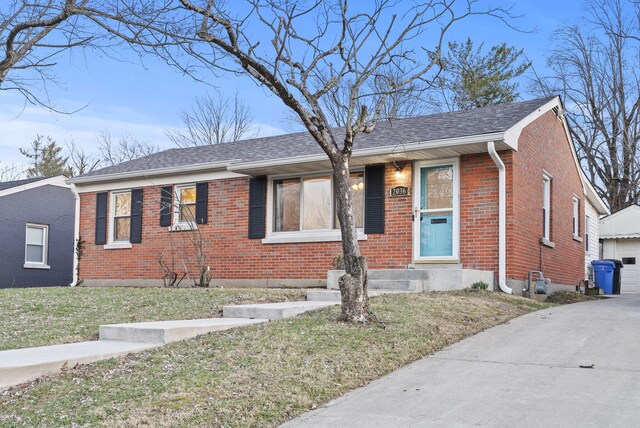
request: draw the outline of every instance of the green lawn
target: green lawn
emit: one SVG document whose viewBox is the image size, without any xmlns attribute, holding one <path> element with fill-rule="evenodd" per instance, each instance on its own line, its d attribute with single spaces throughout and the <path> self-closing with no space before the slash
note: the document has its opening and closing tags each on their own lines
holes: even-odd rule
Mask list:
<svg viewBox="0 0 640 428">
<path fill-rule="evenodd" d="M 304 299 L 304 292 L 300 290 L 266 289 L 205 289 L 183 288 L 176 289 L 162 288 L 65 288 L 0 289 L 0 350 L 93 340 L 97 339 L 99 324 L 220 317 L 223 305 L 246 303 L 262 303 Z"/>
<path fill-rule="evenodd" d="M 334 307 L 312 312 L 295 318 L 210 334 L 142 353 L 69 369 L 63 373 L 13 388 L 0 395 L 0 426 L 195 426 L 223 426 L 227 427 L 274 426 L 459 340 L 523 314 L 549 306 L 534 301 L 486 292 L 454 292 L 408 295 L 389 295 L 371 299 L 371 309 L 382 322 L 359 327 L 336 322 L 340 308 Z M 108 301 L 127 302 L 120 315 L 126 317 L 133 314 L 141 321 L 139 307 L 144 306 L 147 314 L 169 313 L 174 310 L 186 316 L 187 307 L 206 316 L 217 311 L 222 300 L 243 300 L 243 290 L 179 290 L 121 290 L 42 290 L 42 298 L 52 291 L 59 297 L 87 296 L 94 293 L 110 297 L 88 299 L 94 302 L 93 312 L 105 312 Z M 300 292 L 267 290 L 282 299 Z M 67 310 L 64 318 L 71 321 L 77 308 Z M 138 299 L 117 296 L 133 291 L 137 292 Z M 198 299 L 209 299 L 198 311 L 194 309 Z M 145 297 L 150 291 L 161 294 L 168 302 L 162 302 L 160 296 Z M 178 305 L 178 295 L 184 300 Z"/>
</svg>

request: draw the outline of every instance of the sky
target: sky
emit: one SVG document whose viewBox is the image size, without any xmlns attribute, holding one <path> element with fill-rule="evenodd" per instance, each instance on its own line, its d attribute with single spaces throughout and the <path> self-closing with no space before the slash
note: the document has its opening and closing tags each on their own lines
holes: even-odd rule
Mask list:
<svg viewBox="0 0 640 428">
<path fill-rule="evenodd" d="M 116 137 L 127 134 L 166 148 L 174 147 L 165 134 L 167 129 L 183 127 L 181 113 L 190 110 L 196 97 L 217 91 L 231 97 L 236 92 L 250 105 L 254 115 L 254 127 L 260 137 L 294 131 L 287 117 L 286 108 L 281 101 L 248 79 L 228 76 L 208 77 L 206 83 L 198 82 L 153 58 L 140 56 L 127 51 L 116 52 L 117 59 L 106 57 L 103 53 L 76 49 L 59 58 L 54 69 L 58 85 L 48 85 L 47 90 L 52 103 L 57 110 L 75 113 L 61 114 L 27 103 L 19 93 L 11 91 L 0 91 L 0 163 L 24 163 L 25 159 L 19 152 L 19 147 L 28 147 L 38 134 L 51 136 L 62 147 L 72 141 L 90 152 L 96 150 L 96 135 L 105 131 Z M 505 42 L 518 48 L 522 48 L 538 73 L 544 74 L 547 54 L 553 45 L 552 33 L 560 24 L 577 22 L 583 8 L 583 0 L 516 0 L 512 2 L 490 0 L 489 5 L 513 5 L 512 13 L 520 16 L 514 24 L 527 31 L 517 31 L 487 17 L 464 20 L 448 35 L 450 41 L 463 41 L 470 36 L 476 45 L 484 41 L 486 47 Z M 521 84 L 520 91 L 523 99 L 532 98 Z"/>
</svg>

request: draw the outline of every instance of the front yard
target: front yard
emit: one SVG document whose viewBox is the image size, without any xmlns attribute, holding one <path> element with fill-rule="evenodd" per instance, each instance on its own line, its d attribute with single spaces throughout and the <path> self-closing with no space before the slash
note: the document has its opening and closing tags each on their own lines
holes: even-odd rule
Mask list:
<svg viewBox="0 0 640 428">
<path fill-rule="evenodd" d="M 293 300 L 304 300 L 304 292 L 300 290 L 266 289 L 214 289 L 120 288 L 65 288 L 0 289 L 0 350 L 50 345 L 98 339 L 99 324 L 169 320 L 174 319 L 209 318 L 221 316 L 222 306 L 232 304 L 279 302 Z"/>
<path fill-rule="evenodd" d="M 338 307 L 313 312 L 295 318 L 210 334 L 143 353 L 68 369 L 63 373 L 13 388 L 0 395 L 0 426 L 274 426 L 461 339 L 525 313 L 547 307 L 534 301 L 486 292 L 453 292 L 409 295 L 389 295 L 371 299 L 371 309 L 382 322 L 364 326 L 346 325 L 335 321 L 339 313 Z M 0 324 L 3 346 L 26 346 L 83 339 L 94 336 L 100 323 L 217 315 L 222 304 L 252 301 L 287 300 L 302 295 L 301 291 L 285 290 L 48 289 L 34 290 L 2 290 Z M 20 339 L 25 335 L 34 335 L 36 339 Z"/>
</svg>

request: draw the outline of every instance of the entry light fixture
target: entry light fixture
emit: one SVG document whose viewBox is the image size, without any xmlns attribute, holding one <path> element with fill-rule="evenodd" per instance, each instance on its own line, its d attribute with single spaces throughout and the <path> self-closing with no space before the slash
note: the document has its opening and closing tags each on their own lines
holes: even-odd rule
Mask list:
<svg viewBox="0 0 640 428">
<path fill-rule="evenodd" d="M 401 174 L 402 170 L 402 166 L 398 165 L 396 161 L 394 159 L 393 164 L 395 168 L 395 173 L 396 177 L 399 177 Z"/>
</svg>

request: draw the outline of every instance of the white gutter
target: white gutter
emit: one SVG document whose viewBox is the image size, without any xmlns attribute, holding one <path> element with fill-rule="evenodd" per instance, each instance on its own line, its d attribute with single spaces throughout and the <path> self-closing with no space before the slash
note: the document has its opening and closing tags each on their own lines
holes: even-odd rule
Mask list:
<svg viewBox="0 0 640 428">
<path fill-rule="evenodd" d="M 506 281 L 506 185 L 505 166 L 495 149 L 495 145 L 493 141 L 489 141 L 487 144 L 487 149 L 489 154 L 498 168 L 499 174 L 499 273 L 498 277 L 500 289 L 507 294 L 512 294 L 513 290 L 507 286 Z"/>
<path fill-rule="evenodd" d="M 482 143 L 488 140 L 498 140 L 503 141 L 504 135 L 503 131 L 498 133 L 482 134 L 469 136 L 402 144 L 402 153 L 428 149 L 449 148 L 462 145 Z M 228 165 L 227 169 L 232 172 L 250 169 L 256 169 L 303 163 L 308 162 L 329 161 L 328 157 L 323 152 L 318 154 L 297 156 L 248 162 L 237 162 Z M 398 145 L 389 145 L 385 146 L 353 150 L 352 159 L 362 157 L 369 156 L 390 155 L 397 149 Z"/>
<path fill-rule="evenodd" d="M 74 229 L 73 252 L 73 276 L 72 283 L 69 285 L 72 287 L 76 286 L 78 281 L 78 269 L 79 261 L 77 251 L 76 251 L 78 242 L 80 235 L 79 231 L 80 227 L 80 198 L 73 183 L 70 186 L 75 199 L 75 208 Z"/>
</svg>

